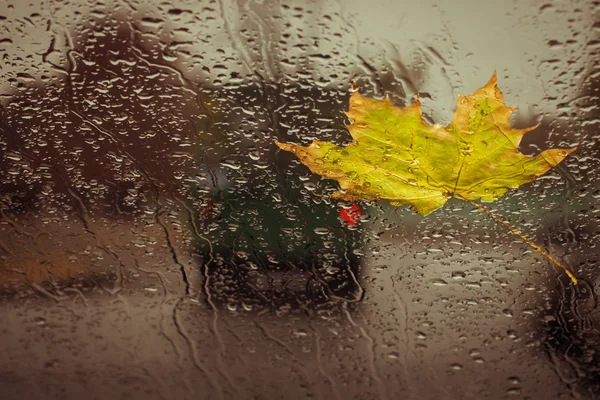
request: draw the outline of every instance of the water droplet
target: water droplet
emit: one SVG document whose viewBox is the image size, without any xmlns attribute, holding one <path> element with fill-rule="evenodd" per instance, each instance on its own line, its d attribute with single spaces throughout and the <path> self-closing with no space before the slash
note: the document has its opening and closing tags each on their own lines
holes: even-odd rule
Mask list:
<svg viewBox="0 0 600 400">
<path fill-rule="evenodd" d="M 458 280 L 465 279 L 466 275 L 463 271 L 453 271 L 451 274 L 451 278 L 454 280 Z"/>
<path fill-rule="evenodd" d="M 329 229 L 325 228 L 315 228 L 314 231 L 317 235 L 327 235 L 329 233 Z"/>
<path fill-rule="evenodd" d="M 448 285 L 447 281 L 444 280 L 440 278 L 435 278 L 431 280 L 431 283 L 436 286 L 443 286 Z"/>
</svg>

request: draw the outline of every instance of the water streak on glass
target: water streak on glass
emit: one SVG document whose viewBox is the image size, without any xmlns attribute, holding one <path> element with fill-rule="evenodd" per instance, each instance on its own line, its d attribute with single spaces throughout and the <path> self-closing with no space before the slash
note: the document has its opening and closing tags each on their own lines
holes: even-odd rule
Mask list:
<svg viewBox="0 0 600 400">
<path fill-rule="evenodd" d="M 219 1 L 27 2 L 4 0 L 0 7 L 0 367 L 1 399 L 231 399 L 396 399 L 600 398 L 600 316 L 598 305 L 600 218 L 599 5 L 590 1 L 452 2 L 223 0 Z M 291 154 L 279 150 L 273 140 L 307 145 L 315 140 L 349 144 L 346 111 L 353 82 L 362 94 L 407 106 L 419 95 L 427 122 L 445 124 L 451 120 L 458 94 L 466 95 L 486 83 L 495 69 L 507 103 L 518 107 L 512 119 L 515 127 L 540 126 L 525 138 L 519 150 L 530 155 L 552 147 L 579 147 L 559 168 L 487 205 L 568 266 L 581 282 L 577 285 L 507 230 L 466 203 L 453 200 L 426 218 L 386 202 L 343 202 L 330 198 L 338 184 L 314 175 Z"/>
</svg>

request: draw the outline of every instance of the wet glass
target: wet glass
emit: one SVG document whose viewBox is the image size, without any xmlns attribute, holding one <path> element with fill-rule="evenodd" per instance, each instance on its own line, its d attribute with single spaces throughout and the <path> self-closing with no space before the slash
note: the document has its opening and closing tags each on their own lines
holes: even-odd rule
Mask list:
<svg viewBox="0 0 600 400">
<path fill-rule="evenodd" d="M 0 399 L 174 399 L 275 399 L 279 398 L 426 399 L 590 399 L 600 395 L 600 314 L 598 310 L 600 187 L 598 175 L 600 148 L 598 4 L 590 1 L 506 2 L 285 1 L 219 1 L 25 2 L 4 0 L 0 12 Z M 384 201 L 343 202 L 330 197 L 339 184 L 312 174 L 294 155 L 280 150 L 273 141 L 308 144 L 315 140 L 351 143 L 345 113 L 353 82 L 363 94 L 407 107 L 419 95 L 427 122 L 449 124 L 459 94 L 468 94 L 486 83 L 495 70 L 507 103 L 518 106 L 511 121 L 515 127 L 540 126 L 521 143 L 521 152 L 534 155 L 547 148 L 578 146 L 578 150 L 544 176 L 487 205 L 566 265 L 580 279 L 577 285 L 507 229 L 468 204 L 453 200 L 426 217 Z"/>
</svg>

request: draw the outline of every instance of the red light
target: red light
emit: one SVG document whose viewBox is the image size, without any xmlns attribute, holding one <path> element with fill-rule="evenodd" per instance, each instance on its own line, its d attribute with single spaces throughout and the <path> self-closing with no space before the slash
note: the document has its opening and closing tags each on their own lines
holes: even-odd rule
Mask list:
<svg viewBox="0 0 600 400">
<path fill-rule="evenodd" d="M 361 212 L 359 207 L 355 204 L 348 208 L 342 208 L 340 211 L 340 216 L 350 225 L 354 225 L 359 223 L 360 221 Z"/>
</svg>

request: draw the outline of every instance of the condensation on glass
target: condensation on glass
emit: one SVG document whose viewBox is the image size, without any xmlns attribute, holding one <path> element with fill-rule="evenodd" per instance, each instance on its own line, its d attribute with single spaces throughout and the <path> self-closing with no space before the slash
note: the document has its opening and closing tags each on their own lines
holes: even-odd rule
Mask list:
<svg viewBox="0 0 600 400">
<path fill-rule="evenodd" d="M 312 1 L 58 1 L 4 1 L 0 5 L 0 395 L 1 399 L 174 399 L 301 399 L 410 399 L 595 398 L 600 392 L 600 315 L 596 304 L 599 279 L 599 43 L 598 5 L 593 2 L 476 2 Z M 508 104 L 518 105 L 513 122 L 518 127 L 541 125 L 522 142 L 521 151 L 532 154 L 550 147 L 579 147 L 559 168 L 488 205 L 572 269 L 581 282 L 574 287 L 564 275 L 500 225 L 467 204 L 453 201 L 425 218 L 385 202 L 344 203 L 328 197 L 338 185 L 314 175 L 292 155 L 278 150 L 273 140 L 306 144 L 316 139 L 349 144 L 345 112 L 353 81 L 361 92 L 405 107 L 419 95 L 429 123 L 449 123 L 458 94 L 467 94 L 486 83 L 495 69 Z M 355 219 L 343 218 L 351 206 Z"/>
</svg>

